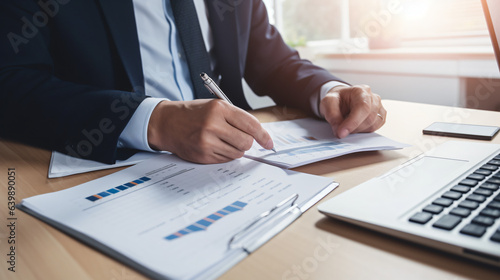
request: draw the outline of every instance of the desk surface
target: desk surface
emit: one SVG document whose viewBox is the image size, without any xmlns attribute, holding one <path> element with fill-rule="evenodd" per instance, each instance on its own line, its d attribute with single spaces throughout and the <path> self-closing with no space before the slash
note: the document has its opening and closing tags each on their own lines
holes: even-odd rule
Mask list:
<svg viewBox="0 0 500 280">
<path fill-rule="evenodd" d="M 399 279 L 459 279 L 463 278 L 500 279 L 500 270 L 394 238 L 342 222 L 327 218 L 318 212 L 315 205 L 290 226 L 251 255 L 224 274 L 221 279 Z M 123 168 L 94 172 L 55 179 L 46 179 L 51 152 L 4 140 L 0 142 L 0 212 L 2 224 L 0 232 L 0 250 L 1 256 L 0 279 L 144 279 L 144 276 L 109 257 L 88 247 L 46 224 L 18 210 L 15 211 L 16 225 L 14 233 L 8 231 L 7 186 L 7 169 L 16 168 L 16 201 L 39 194 L 65 189 L 114 172 Z M 500 113 L 385 100 L 384 104 L 388 112 L 386 125 L 378 131 L 381 135 L 413 145 L 412 147 L 396 151 L 365 152 L 324 161 L 294 169 L 303 172 L 335 178 L 341 185 L 323 200 L 330 198 L 390 169 L 423 152 L 452 138 L 422 135 L 422 129 L 434 121 L 460 122 L 473 124 L 500 125 Z M 263 122 L 298 118 L 304 116 L 299 112 L 289 109 L 273 107 L 252 112 Z M 11 235 L 15 236 L 16 272 L 8 271 L 7 255 L 10 251 L 8 241 Z M 490 142 L 500 143 L 500 135 Z"/>
</svg>

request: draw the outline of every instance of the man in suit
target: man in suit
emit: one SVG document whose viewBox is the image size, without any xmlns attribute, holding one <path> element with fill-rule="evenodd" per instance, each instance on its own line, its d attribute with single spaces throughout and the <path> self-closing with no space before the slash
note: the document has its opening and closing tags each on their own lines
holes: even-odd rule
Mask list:
<svg viewBox="0 0 500 280">
<path fill-rule="evenodd" d="M 243 110 L 250 109 L 244 97 L 241 82 L 243 77 L 257 94 L 270 96 L 277 104 L 294 107 L 326 119 L 340 138 L 356 132 L 372 132 L 384 124 L 386 114 L 379 97 L 366 86 L 351 86 L 326 71 L 300 58 L 296 52 L 285 44 L 276 29 L 269 24 L 266 9 L 261 0 L 32 0 L 0 2 L 0 136 L 79 157 L 112 163 L 127 149 L 156 150 L 170 151 L 187 160 L 202 163 L 218 163 L 240 157 L 249 149 L 254 139 L 265 148 L 271 149 L 273 144 L 269 135 L 251 115 Z M 210 99 L 199 78 L 200 70 L 211 74 L 236 106 L 217 100 Z"/>
</svg>

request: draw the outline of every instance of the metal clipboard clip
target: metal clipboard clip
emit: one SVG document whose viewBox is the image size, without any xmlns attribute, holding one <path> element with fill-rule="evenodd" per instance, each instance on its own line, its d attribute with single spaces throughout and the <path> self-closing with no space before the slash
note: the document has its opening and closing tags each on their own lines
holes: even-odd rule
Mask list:
<svg viewBox="0 0 500 280">
<path fill-rule="evenodd" d="M 281 202 L 269 210 L 261 214 L 253 221 L 244 228 L 235 234 L 228 242 L 228 249 L 241 249 L 248 254 L 254 251 L 301 216 L 302 212 L 296 203 L 299 196 L 298 194 L 294 194 Z"/>
</svg>

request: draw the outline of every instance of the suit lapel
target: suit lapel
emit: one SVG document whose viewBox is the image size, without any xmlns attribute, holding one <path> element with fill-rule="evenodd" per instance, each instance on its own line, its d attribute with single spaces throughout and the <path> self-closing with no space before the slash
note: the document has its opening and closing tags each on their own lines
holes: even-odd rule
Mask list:
<svg viewBox="0 0 500 280">
<path fill-rule="evenodd" d="M 134 91 L 144 93 L 144 80 L 141 61 L 139 44 L 132 0 L 99 0 L 104 16 L 108 25 L 113 40 L 124 67 Z"/>
</svg>

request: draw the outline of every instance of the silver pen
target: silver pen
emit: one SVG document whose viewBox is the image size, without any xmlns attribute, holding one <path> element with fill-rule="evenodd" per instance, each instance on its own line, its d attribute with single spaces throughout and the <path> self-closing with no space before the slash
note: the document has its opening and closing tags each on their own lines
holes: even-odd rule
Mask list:
<svg viewBox="0 0 500 280">
<path fill-rule="evenodd" d="M 223 100 L 227 101 L 229 104 L 234 105 L 218 86 L 206 73 L 202 72 L 200 75 L 201 79 L 202 78 L 204 85 L 209 91 L 212 94 Z"/>
<path fill-rule="evenodd" d="M 203 81 L 204 85 L 209 91 L 212 94 L 223 100 L 227 101 L 229 104 L 234 105 L 219 87 L 206 73 L 202 72 L 200 76 Z M 274 147 L 270 149 L 276 153 L 276 151 Z"/>
</svg>

